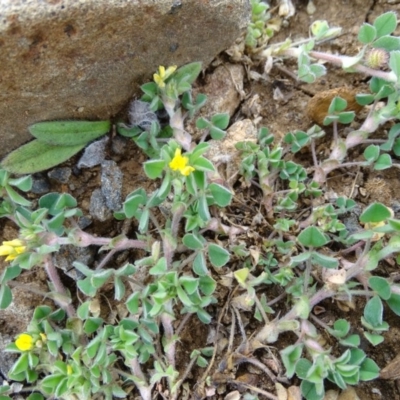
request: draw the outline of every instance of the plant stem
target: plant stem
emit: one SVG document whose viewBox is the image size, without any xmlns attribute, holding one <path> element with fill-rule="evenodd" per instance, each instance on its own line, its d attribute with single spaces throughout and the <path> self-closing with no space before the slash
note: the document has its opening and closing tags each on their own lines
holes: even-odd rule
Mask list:
<svg viewBox="0 0 400 400">
<path fill-rule="evenodd" d="M 46 255 L 44 259 L 44 266 L 47 274 L 55 289 L 57 293 L 69 298 L 69 295 L 61 281 L 60 277 L 57 270 L 52 261 L 51 255 Z M 72 304 L 66 304 L 60 301 L 55 298 L 56 303 L 67 313 L 68 317 L 73 317 L 77 314 Z"/>
<path fill-rule="evenodd" d="M 356 71 L 370 76 L 374 76 L 393 83 L 397 81 L 396 76 L 392 73 L 374 69 L 368 67 L 357 63 L 350 68 Z M 310 51 L 308 54 L 312 57 L 318 59 L 330 62 L 331 63 L 343 67 L 343 61 L 353 58 L 346 56 L 340 56 L 317 51 Z"/>
<path fill-rule="evenodd" d="M 165 344 L 164 348 L 168 362 L 168 364 L 175 368 L 175 355 L 176 345 L 174 337 L 174 332 L 172 324 L 173 318 L 169 313 L 165 312 L 161 316 L 161 322 L 164 330 Z"/>
</svg>

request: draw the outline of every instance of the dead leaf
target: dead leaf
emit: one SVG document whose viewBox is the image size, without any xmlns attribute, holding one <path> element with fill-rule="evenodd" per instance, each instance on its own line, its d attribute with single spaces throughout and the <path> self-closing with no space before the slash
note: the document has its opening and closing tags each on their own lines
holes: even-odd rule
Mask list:
<svg viewBox="0 0 400 400">
<path fill-rule="evenodd" d="M 339 395 L 340 394 L 336 391 L 334 390 L 330 390 L 326 392 L 323 400 L 337 400 Z"/>
<path fill-rule="evenodd" d="M 338 400 L 360 400 L 360 399 L 355 390 L 353 387 L 349 387 L 346 389 L 339 395 Z"/>
<path fill-rule="evenodd" d="M 286 388 L 281 384 L 277 382 L 276 381 L 275 386 L 277 394 L 278 400 L 288 400 L 288 396 Z"/>
<path fill-rule="evenodd" d="M 288 400 L 302 400 L 301 390 L 300 387 L 296 386 L 292 386 L 288 388 Z"/>
<path fill-rule="evenodd" d="M 307 106 L 307 113 L 310 118 L 319 125 L 323 125 L 323 121 L 327 115 L 329 107 L 334 97 L 340 97 L 346 100 L 347 104 L 346 111 L 350 111 L 359 112 L 363 107 L 356 102 L 355 96 L 358 92 L 358 90 L 347 87 L 341 87 L 323 91 L 316 94 L 309 102 Z"/>
</svg>

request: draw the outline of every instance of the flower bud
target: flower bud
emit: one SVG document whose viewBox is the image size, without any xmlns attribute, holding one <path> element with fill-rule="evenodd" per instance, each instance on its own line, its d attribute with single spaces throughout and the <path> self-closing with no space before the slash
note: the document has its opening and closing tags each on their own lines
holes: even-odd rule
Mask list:
<svg viewBox="0 0 400 400">
<path fill-rule="evenodd" d="M 373 48 L 375 49 L 371 49 L 366 55 L 365 58 L 365 62 L 366 66 L 367 66 L 374 69 L 380 69 L 386 66 L 389 58 L 389 55 L 387 51 L 383 49 L 377 48 Z"/>
</svg>

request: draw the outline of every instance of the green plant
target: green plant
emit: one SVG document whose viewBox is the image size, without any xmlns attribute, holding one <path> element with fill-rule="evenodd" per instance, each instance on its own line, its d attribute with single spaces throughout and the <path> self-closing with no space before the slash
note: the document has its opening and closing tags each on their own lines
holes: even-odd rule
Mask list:
<svg viewBox="0 0 400 400">
<path fill-rule="evenodd" d="M 9 172 L 0 171 L 1 215 L 13 221 L 19 229 L 18 238 L 2 243 L 0 253 L 11 262 L 0 277 L 0 307 L 6 308 L 12 301 L 12 288 L 18 286 L 30 290 L 15 280 L 24 271 L 42 265 L 49 279 L 49 292 L 43 294 L 55 302 L 56 310 L 46 306 L 37 307 L 29 326 L 7 349 L 20 355 L 10 372 L 10 379 L 31 384 L 31 400 L 52 397 L 64 399 L 87 399 L 101 393 L 105 398 L 124 397 L 132 383 L 145 400 L 161 390 L 172 399 L 179 398 L 184 383 L 194 365 L 207 369 L 197 386 L 211 386 L 224 370 L 250 362 L 275 382 L 298 376 L 303 397 L 309 400 L 322 400 L 325 394 L 325 381 L 329 380 L 342 389 L 379 377 L 379 367 L 360 346 L 361 336 L 345 318 L 338 318 L 329 326 L 312 311 L 325 300 L 350 302 L 357 296 L 366 300 L 360 321 L 365 339 L 373 346 L 380 345 L 389 326 L 384 319 L 384 304 L 400 316 L 400 286 L 378 269 L 380 260 L 400 257 L 400 221 L 388 206 L 372 202 L 357 215 L 358 227 L 348 228 L 346 217 L 357 209 L 356 201 L 342 196 L 332 201 L 327 200 L 327 175 L 337 169 L 354 167 L 380 170 L 398 166 L 390 155 L 399 153 L 399 123 L 392 126 L 386 139 L 374 139 L 372 135 L 382 123 L 398 119 L 398 74 L 399 40 L 392 35 L 397 22 L 394 13 L 388 13 L 361 27 L 359 38 L 364 47 L 357 57 L 325 55 L 313 50 L 319 41 L 334 37 L 339 31 L 318 20 L 311 27 L 312 37 L 301 44 L 283 43 L 260 51 L 268 17 L 266 4 L 254 0 L 249 45 L 257 39 L 257 57 L 296 56 L 299 62 L 299 75 L 308 83 L 327 71 L 314 60 L 321 59 L 338 63 L 347 69 L 369 73 L 371 93 L 358 95 L 359 103 L 372 105 L 362 127 L 342 137 L 341 125 L 351 123 L 355 116 L 346 110 L 346 101 L 339 97 L 333 99 L 323 124 L 325 130 L 315 124 L 309 130 L 289 132 L 280 143 L 267 128 L 260 128 L 257 142 L 236 143 L 240 161 L 238 170 L 243 187 L 255 189 L 257 206 L 250 223 L 230 223 L 223 208 L 235 207 L 235 193 L 208 158 L 208 138 L 223 139 L 230 121 L 226 114 L 197 118 L 196 127 L 205 131 L 198 143 L 186 129 L 185 120 L 194 117 L 207 100 L 203 94 L 192 96 L 191 86 L 201 71 L 201 63 L 194 63 L 181 67 L 160 67 L 152 82 L 144 84 L 139 112 L 133 105 L 131 124 L 117 123 L 118 133 L 132 139 L 149 158 L 143 165 L 146 176 L 158 184 L 151 193 L 139 187 L 127 196 L 114 218 L 131 222 L 136 228 L 135 236 L 97 237 L 78 228 L 75 219 L 82 214 L 75 199 L 69 194 L 51 193 L 41 197 L 35 206 L 17 191 L 28 192 L 31 186 L 31 177 L 11 178 Z M 212 306 L 222 301 L 217 290 L 223 287 L 229 289 L 217 325 L 229 306 L 232 320 L 229 343 L 215 374 L 211 372 L 218 346 L 192 349 L 183 372 L 176 363 L 178 340 L 185 324 L 193 315 L 206 325 L 213 320 Z M 77 300 L 62 284 L 51 255 L 67 244 L 80 247 L 97 246 L 106 254 L 96 267 L 76 261 L 72 265 L 82 274 L 76 284 L 79 295 Z M 98 298 L 111 286 L 115 301 L 122 305 L 125 315 L 113 324 L 102 318 Z M 287 378 L 276 375 L 255 356 L 255 351 L 264 351 L 273 342 L 278 347 Z M 332 146 L 327 157 L 319 161 L 315 146 L 332 127 Z M 251 313 L 260 324 L 257 330 L 248 335 L 241 318 L 241 310 Z M 135 250 L 135 261 L 119 265 L 112 256 L 122 250 Z M 242 382 L 247 398 L 255 398 L 256 392 L 272 398 L 270 393 Z M 362 147 L 362 161 L 346 160 L 355 145 Z M 312 164 L 299 163 L 298 153 L 310 151 Z M 167 127 L 158 121 L 157 112 L 164 109 L 169 117 Z M 0 387 L 2 399 L 15 392 L 12 384 Z M 282 332 L 290 332 L 294 342 L 282 344 L 279 339 Z M 241 343 L 234 347 L 235 327 L 240 329 Z M 333 349 L 324 342 L 323 335 L 342 347 Z M 261 223 L 265 231 L 256 235 L 252 229 Z M 388 58 L 389 72 L 377 69 Z M 39 134 L 44 141 L 48 131 L 39 125 Z M 68 148 L 70 141 L 56 144 Z M 378 110 L 377 102 L 388 99 Z"/>
<path fill-rule="evenodd" d="M 109 130 L 111 125 L 109 121 L 99 121 L 95 122 L 87 121 L 51 121 L 37 123 L 29 127 L 29 131 L 36 139 L 24 145 L 12 152 L 2 160 L 1 167 L 7 171 L 16 174 L 27 174 L 42 171 L 53 167 L 65 161 L 80 151 L 90 142 L 106 134 Z"/>
</svg>

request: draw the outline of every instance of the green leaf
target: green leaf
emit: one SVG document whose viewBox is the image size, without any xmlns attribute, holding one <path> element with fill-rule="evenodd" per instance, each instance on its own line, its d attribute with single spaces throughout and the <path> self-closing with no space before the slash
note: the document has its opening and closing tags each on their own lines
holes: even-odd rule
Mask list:
<svg viewBox="0 0 400 400">
<path fill-rule="evenodd" d="M 347 101 L 344 99 L 338 96 L 336 96 L 332 100 L 328 110 L 328 115 L 337 113 L 335 112 L 340 112 L 346 109 L 347 105 Z"/>
<path fill-rule="evenodd" d="M 283 363 L 286 369 L 286 375 L 289 379 L 290 378 L 294 375 L 296 368 L 296 364 L 299 359 L 300 359 L 303 349 L 303 345 L 301 344 L 297 344 L 295 345 L 290 345 L 280 352 Z"/>
<path fill-rule="evenodd" d="M 26 400 L 44 400 L 44 398 L 41 394 L 37 393 L 33 393 L 28 396 Z M 0 400 L 2 400 L 1 397 Z"/>
<path fill-rule="evenodd" d="M 209 273 L 208 272 L 206 261 L 203 252 L 199 252 L 196 256 L 193 262 L 193 270 L 197 275 L 201 276 L 205 276 Z"/>
<path fill-rule="evenodd" d="M 203 142 L 196 145 L 196 146 L 191 152 L 189 156 L 189 164 L 192 165 L 192 164 L 195 160 L 201 156 L 206 152 L 207 152 L 210 147 L 210 146 L 207 142 Z"/>
<path fill-rule="evenodd" d="M 179 281 L 180 283 L 188 294 L 191 295 L 197 291 L 199 285 L 199 281 L 198 279 L 191 276 L 183 276 L 179 278 Z"/>
<path fill-rule="evenodd" d="M 226 129 L 229 123 L 229 114 L 227 113 L 222 113 L 218 114 L 215 114 L 211 119 L 212 124 L 216 127 L 222 130 Z"/>
<path fill-rule="evenodd" d="M 140 292 L 133 292 L 126 301 L 125 304 L 130 313 L 135 315 L 136 314 L 138 313 L 139 308 Z"/>
<path fill-rule="evenodd" d="M 336 337 L 340 338 L 346 336 L 348 333 L 350 329 L 350 325 L 348 321 L 344 319 L 340 319 L 336 321 L 335 322 L 333 326 L 334 330 L 333 333 Z"/>
<path fill-rule="evenodd" d="M 42 143 L 35 139 L 12 152 L 1 161 L 1 167 L 8 171 L 17 174 L 28 174 L 46 170 L 60 164 L 70 158 L 84 148 L 85 144 L 81 144 L 73 146 L 53 146 L 43 143 Z"/>
<path fill-rule="evenodd" d="M 164 169 L 167 163 L 163 160 L 151 160 L 149 161 L 148 161 L 143 164 L 144 170 L 147 176 L 151 179 L 153 179 L 160 178 Z"/>
<path fill-rule="evenodd" d="M 22 270 L 18 265 L 14 266 L 8 266 L 3 273 L 2 277 L 1 278 L 1 283 L 3 284 L 9 281 L 14 279 L 19 276 Z"/>
<path fill-rule="evenodd" d="M 211 218 L 208 207 L 207 199 L 205 195 L 202 195 L 198 200 L 198 212 L 201 219 L 206 222 Z"/>
<path fill-rule="evenodd" d="M 12 300 L 12 294 L 11 290 L 7 285 L 3 284 L 0 287 L 0 309 L 5 309 L 11 304 Z"/>
<path fill-rule="evenodd" d="M 391 69 L 395 74 L 398 80 L 400 80 L 400 51 L 392 51 L 390 54 L 389 62 L 389 66 Z"/>
<path fill-rule="evenodd" d="M 370 94 L 358 94 L 357 93 L 356 98 L 357 103 L 363 106 L 371 104 L 374 100 L 374 95 Z"/>
<path fill-rule="evenodd" d="M 380 149 L 379 151 L 379 146 L 375 145 L 370 145 L 365 149 L 363 154 L 365 159 L 369 162 L 374 162 L 379 157 Z"/>
<path fill-rule="evenodd" d="M 389 154 L 383 154 L 379 156 L 374 165 L 374 170 L 383 170 L 391 167 L 392 165 L 392 160 Z"/>
<path fill-rule="evenodd" d="M 187 247 L 192 250 L 196 250 L 201 249 L 203 248 L 204 244 L 200 237 L 197 235 L 190 233 L 188 234 L 186 234 L 182 239 L 183 244 Z"/>
<path fill-rule="evenodd" d="M 377 334 L 373 334 L 369 332 L 364 332 L 364 335 L 367 339 L 373 346 L 377 346 L 378 345 L 384 341 L 384 337 L 381 335 Z"/>
<path fill-rule="evenodd" d="M 230 257 L 230 253 L 226 250 L 220 246 L 212 243 L 211 242 L 208 246 L 208 255 L 211 263 L 214 267 L 219 268 L 223 266 L 228 262 Z"/>
<path fill-rule="evenodd" d="M 301 379 L 305 379 L 307 376 L 308 372 L 310 369 L 312 365 L 312 363 L 308 360 L 304 358 L 302 358 L 298 360 L 298 361 L 295 368 L 297 376 Z"/>
<path fill-rule="evenodd" d="M 400 38 L 398 37 L 388 36 L 384 36 L 380 38 L 379 38 L 374 42 L 372 46 L 375 48 L 378 48 L 383 49 L 389 52 L 400 50 Z"/>
<path fill-rule="evenodd" d="M 110 121 L 50 121 L 46 122 L 42 122 L 29 126 L 29 132 L 41 142 L 53 146 L 67 146 L 84 145 L 106 134 L 110 129 Z"/>
<path fill-rule="evenodd" d="M 15 186 L 16 187 L 20 190 L 24 192 L 30 191 L 32 187 L 32 177 L 29 175 L 18 178 L 10 179 L 8 181 L 9 185 Z"/>
<path fill-rule="evenodd" d="M 358 39 L 361 43 L 366 44 L 368 44 L 374 41 L 377 35 L 376 28 L 368 23 L 364 23 L 360 28 L 358 34 Z"/>
<path fill-rule="evenodd" d="M 84 332 L 88 335 L 89 335 L 95 332 L 103 323 L 103 319 L 102 318 L 98 318 L 90 317 L 85 321 L 84 326 Z"/>
<path fill-rule="evenodd" d="M 26 199 L 16 192 L 11 186 L 7 185 L 6 184 L 5 188 L 8 195 L 13 202 L 20 205 L 28 207 L 31 205 L 31 202 Z"/>
<path fill-rule="evenodd" d="M 153 267 L 149 270 L 149 274 L 152 275 L 162 275 L 166 273 L 167 271 L 167 263 L 165 257 L 161 257 Z"/>
<path fill-rule="evenodd" d="M 384 205 L 380 203 L 375 203 L 371 204 L 364 210 L 359 219 L 361 223 L 377 223 L 385 220 L 391 217 L 391 213 L 389 209 Z"/>
<path fill-rule="evenodd" d="M 395 31 L 397 24 L 397 20 L 396 13 L 395 13 L 391 11 L 383 14 L 377 17 L 373 23 L 373 25 L 376 29 L 376 34 L 378 38 L 385 35 L 389 35 Z"/>
<path fill-rule="evenodd" d="M 390 298 L 391 294 L 391 290 L 389 282 L 384 278 L 375 276 L 369 278 L 368 283 L 369 285 L 382 299 L 387 300 Z"/>
<path fill-rule="evenodd" d="M 194 62 L 183 66 L 176 70 L 172 77 L 175 81 L 179 82 L 179 81 L 183 80 L 188 83 L 191 84 L 196 80 L 202 69 L 202 63 L 200 62 Z"/>
<path fill-rule="evenodd" d="M 207 159 L 201 156 L 200 156 L 193 162 L 192 166 L 197 170 L 207 172 L 211 172 L 215 171 L 215 169 L 212 163 Z"/>
<path fill-rule="evenodd" d="M 177 286 L 176 291 L 179 298 L 184 306 L 189 307 L 193 306 L 193 304 L 192 302 L 186 293 L 181 286 Z"/>
<path fill-rule="evenodd" d="M 367 322 L 374 327 L 377 327 L 381 325 L 383 321 L 383 305 L 381 300 L 379 296 L 376 295 L 368 301 L 364 309 L 364 317 Z"/>
<path fill-rule="evenodd" d="M 217 285 L 215 281 L 211 276 L 207 275 L 205 276 L 201 276 L 199 280 L 199 287 L 202 293 L 206 296 L 211 296 L 214 292 L 215 290 Z"/>
<path fill-rule="evenodd" d="M 77 315 L 80 319 L 84 320 L 88 318 L 90 314 L 90 309 L 91 301 L 86 301 L 79 306 L 77 310 Z"/>
<path fill-rule="evenodd" d="M 399 316 L 400 316 L 400 295 L 392 293 L 389 299 L 386 301 L 389 306 L 394 313 Z"/>
<path fill-rule="evenodd" d="M 146 194 L 144 190 L 143 189 L 139 189 L 129 195 L 123 205 L 123 210 L 126 215 L 127 218 L 131 218 L 136 215 L 139 211 L 138 208 L 140 205 L 144 205 L 146 202 Z"/>
<path fill-rule="evenodd" d="M 321 253 L 316 252 L 312 252 L 311 255 L 311 259 L 314 264 L 317 264 L 325 268 L 337 268 L 339 264 L 339 262 L 336 258 L 325 255 Z"/>
<path fill-rule="evenodd" d="M 339 117 L 339 122 L 342 124 L 349 124 L 354 120 L 355 116 L 355 112 L 353 111 L 349 111 L 347 112 L 342 112 L 338 115 Z"/>
<path fill-rule="evenodd" d="M 372 359 L 368 358 L 366 358 L 360 367 L 360 380 L 365 381 L 369 381 L 375 379 L 379 376 L 379 372 L 380 370 L 378 366 Z"/>
<path fill-rule="evenodd" d="M 212 183 L 208 186 L 215 201 L 217 205 L 221 207 L 225 207 L 229 205 L 232 199 L 232 192 L 227 188 L 219 184 L 216 183 Z"/>
<path fill-rule="evenodd" d="M 196 127 L 199 129 L 205 129 L 210 127 L 211 123 L 206 119 L 202 117 L 201 117 L 196 120 Z"/>
<path fill-rule="evenodd" d="M 210 135 L 212 139 L 217 140 L 221 140 L 226 136 L 226 132 L 223 130 L 216 127 L 211 127 L 210 130 Z"/>
<path fill-rule="evenodd" d="M 317 227 L 313 226 L 309 226 L 298 235 L 298 240 L 303 246 L 308 247 L 321 247 L 325 245 L 328 241 L 326 237 Z"/>
</svg>

